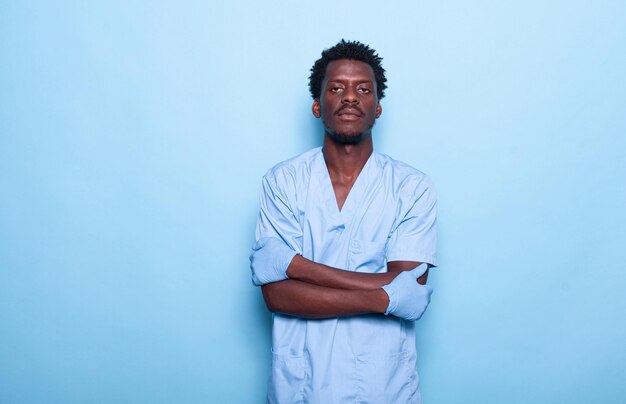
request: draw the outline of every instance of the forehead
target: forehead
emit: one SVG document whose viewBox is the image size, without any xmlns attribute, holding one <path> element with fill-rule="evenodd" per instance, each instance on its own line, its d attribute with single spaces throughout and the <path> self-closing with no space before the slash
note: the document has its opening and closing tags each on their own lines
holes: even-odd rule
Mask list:
<svg viewBox="0 0 626 404">
<path fill-rule="evenodd" d="M 368 81 L 375 82 L 375 76 L 373 70 L 370 65 L 364 62 L 350 59 L 341 59 L 330 62 L 327 67 L 324 79 L 326 82 L 331 81 Z"/>
</svg>

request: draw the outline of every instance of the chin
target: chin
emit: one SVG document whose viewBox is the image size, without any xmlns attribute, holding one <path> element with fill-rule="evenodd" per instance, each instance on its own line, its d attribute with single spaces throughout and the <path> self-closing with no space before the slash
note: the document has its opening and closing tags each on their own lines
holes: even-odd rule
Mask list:
<svg viewBox="0 0 626 404">
<path fill-rule="evenodd" d="M 358 144 L 367 137 L 366 133 L 347 134 L 332 132 L 327 132 L 328 136 L 334 141 L 339 144 Z"/>
</svg>

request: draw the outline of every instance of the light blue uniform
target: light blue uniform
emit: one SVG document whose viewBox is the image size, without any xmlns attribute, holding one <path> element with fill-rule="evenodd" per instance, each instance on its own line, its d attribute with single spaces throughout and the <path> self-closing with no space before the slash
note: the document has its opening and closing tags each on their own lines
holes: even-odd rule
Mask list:
<svg viewBox="0 0 626 404">
<path fill-rule="evenodd" d="M 436 266 L 436 192 L 429 178 L 418 170 L 382 154 L 372 153 L 353 186 L 340 212 L 321 149 L 316 148 L 275 166 L 263 178 L 256 237 L 279 237 L 305 257 L 316 262 L 351 271 L 375 273 L 386 272 L 386 262 L 399 260 L 425 262 Z M 368 315 L 316 320 L 273 314 L 272 367 L 268 391 L 268 403 L 421 403 L 416 366 L 414 323 L 391 316 Z"/>
</svg>

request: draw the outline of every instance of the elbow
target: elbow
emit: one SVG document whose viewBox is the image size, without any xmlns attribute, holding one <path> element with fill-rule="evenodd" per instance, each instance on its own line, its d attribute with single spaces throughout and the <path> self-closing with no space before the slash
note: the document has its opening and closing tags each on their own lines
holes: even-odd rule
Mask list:
<svg viewBox="0 0 626 404">
<path fill-rule="evenodd" d="M 284 280 L 282 281 L 269 283 L 261 286 L 264 300 L 267 308 L 270 312 L 291 315 L 298 315 L 302 311 L 297 303 L 297 291 L 293 290 L 295 285 L 297 288 L 297 281 Z"/>
<path fill-rule="evenodd" d="M 274 289 L 273 284 L 266 284 L 261 286 L 263 295 L 266 306 L 270 312 L 274 313 L 278 312 L 278 307 Z"/>
</svg>

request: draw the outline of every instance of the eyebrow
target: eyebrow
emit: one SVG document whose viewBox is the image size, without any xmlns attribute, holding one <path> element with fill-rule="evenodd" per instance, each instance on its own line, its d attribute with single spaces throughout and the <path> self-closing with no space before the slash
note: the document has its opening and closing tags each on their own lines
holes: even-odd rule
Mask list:
<svg viewBox="0 0 626 404">
<path fill-rule="evenodd" d="M 328 79 L 328 83 L 334 82 L 338 82 L 343 84 L 344 82 L 348 82 L 352 81 L 349 79 L 345 79 L 339 78 L 337 79 Z M 370 83 L 372 83 L 373 85 L 374 81 L 372 80 L 367 79 L 363 79 L 361 80 L 354 80 L 357 84 Z"/>
</svg>

